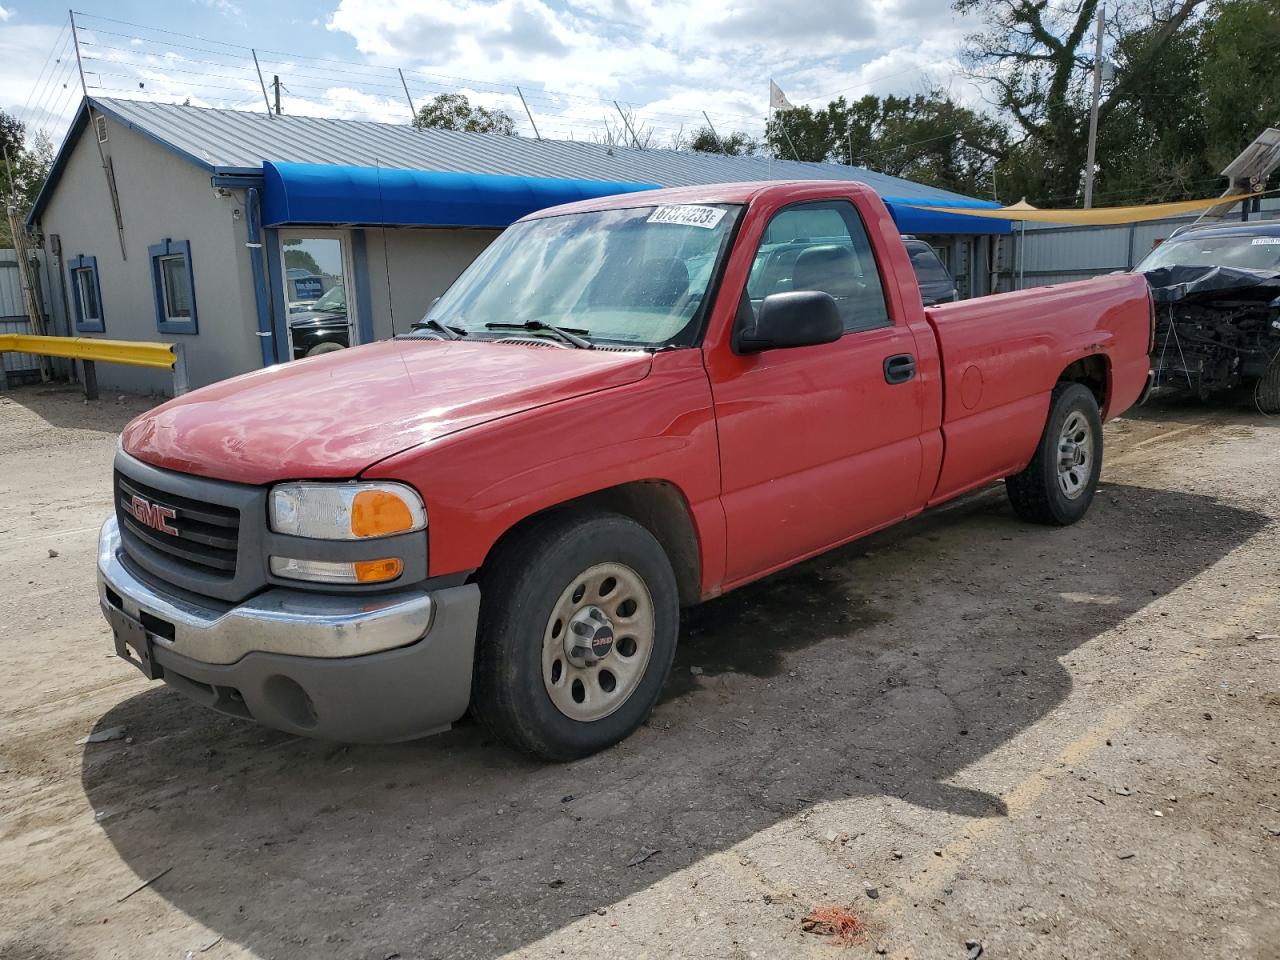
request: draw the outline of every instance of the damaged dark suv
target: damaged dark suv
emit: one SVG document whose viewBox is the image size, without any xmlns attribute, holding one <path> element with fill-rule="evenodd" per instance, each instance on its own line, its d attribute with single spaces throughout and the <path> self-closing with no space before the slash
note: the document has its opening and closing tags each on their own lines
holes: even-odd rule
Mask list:
<svg viewBox="0 0 1280 960">
<path fill-rule="evenodd" d="M 1214 393 L 1242 386 L 1254 388 L 1254 401 L 1264 413 L 1280 413 L 1280 277 L 1280 219 L 1260 222 L 1193 228 L 1171 237 L 1137 266 L 1151 285 L 1156 317 L 1153 363 L 1156 387 L 1192 394 L 1204 399 Z"/>
</svg>

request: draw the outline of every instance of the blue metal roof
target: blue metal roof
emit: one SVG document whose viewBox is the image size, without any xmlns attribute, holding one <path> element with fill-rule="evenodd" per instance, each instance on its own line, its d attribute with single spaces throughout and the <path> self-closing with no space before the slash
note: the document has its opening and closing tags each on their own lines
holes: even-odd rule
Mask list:
<svg viewBox="0 0 1280 960">
<path fill-rule="evenodd" d="M 603 196 L 659 188 L 657 184 L 440 172 L 324 164 L 274 163 L 264 162 L 263 221 L 265 225 L 376 224 L 451 227 L 505 227 L 526 214 L 555 205 Z"/>
<path fill-rule="evenodd" d="M 996 207 L 991 203 L 858 167 L 760 157 L 735 157 L 689 151 L 645 149 L 578 141 L 559 141 L 431 129 L 418 130 L 408 125 L 269 114 L 106 98 L 92 98 L 83 103 L 29 219 L 37 219 L 62 172 L 68 153 L 85 128 L 89 105 L 112 120 L 152 140 L 214 175 L 262 176 L 267 165 L 322 165 L 349 170 L 361 167 L 368 172 L 349 181 L 365 195 L 334 206 L 328 215 L 313 205 L 307 209 L 308 223 L 371 222 L 422 226 L 432 204 L 419 201 L 415 220 L 400 212 L 404 196 L 393 206 L 386 202 L 385 186 L 391 170 L 423 173 L 478 174 L 562 183 L 592 181 L 615 192 L 647 188 L 765 180 L 809 180 L 860 181 L 884 197 L 901 230 L 918 233 L 1008 233 L 1009 223 L 908 208 L 905 203 L 944 203 L 949 206 Z M 352 205 L 386 214 L 377 220 L 348 217 Z M 439 198 L 432 218 L 447 212 L 446 198 Z M 491 199 L 498 206 L 508 202 L 501 188 Z M 385 188 L 375 207 L 377 184 Z"/>
</svg>

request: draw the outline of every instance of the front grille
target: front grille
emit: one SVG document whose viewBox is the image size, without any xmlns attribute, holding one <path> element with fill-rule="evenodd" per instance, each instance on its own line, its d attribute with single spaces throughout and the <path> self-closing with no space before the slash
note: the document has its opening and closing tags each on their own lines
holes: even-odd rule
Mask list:
<svg viewBox="0 0 1280 960">
<path fill-rule="evenodd" d="M 222 578 L 235 579 L 239 541 L 240 511 L 233 507 L 195 500 L 155 488 L 123 474 L 117 469 L 115 476 L 116 512 L 121 527 L 148 547 L 184 564 L 194 566 Z M 137 513 L 158 508 L 173 510 L 173 516 L 164 515 L 162 525 L 177 530 L 175 534 L 139 520 Z"/>
</svg>

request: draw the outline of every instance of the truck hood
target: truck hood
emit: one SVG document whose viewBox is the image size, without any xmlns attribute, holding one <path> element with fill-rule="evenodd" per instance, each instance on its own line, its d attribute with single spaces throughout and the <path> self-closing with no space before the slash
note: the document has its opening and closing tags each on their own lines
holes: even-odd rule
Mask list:
<svg viewBox="0 0 1280 960">
<path fill-rule="evenodd" d="M 125 428 L 121 441 L 125 452 L 155 466 L 233 482 L 264 484 L 287 479 L 350 478 L 387 456 L 494 419 L 643 379 L 651 369 L 652 357 L 645 352 L 566 349 L 551 346 L 478 341 L 394 340 L 336 352 L 265 369 L 211 385 L 170 401 L 138 417 Z"/>
</svg>

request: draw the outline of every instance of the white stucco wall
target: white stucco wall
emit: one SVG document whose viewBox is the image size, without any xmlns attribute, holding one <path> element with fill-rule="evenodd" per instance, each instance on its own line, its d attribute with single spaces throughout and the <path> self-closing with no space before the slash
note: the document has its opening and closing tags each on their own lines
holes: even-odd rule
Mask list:
<svg viewBox="0 0 1280 960">
<path fill-rule="evenodd" d="M 459 274 L 496 238 L 500 231 L 487 230 L 393 229 L 370 228 L 365 230 L 371 306 L 374 335 L 380 339 L 392 336 L 392 315 L 394 311 L 395 333 L 405 333 L 412 322 L 421 319 L 434 299 L 442 294 Z"/>
<path fill-rule="evenodd" d="M 223 200 L 215 196 L 209 173 L 138 133 L 107 118 L 108 140 L 102 147 L 112 162 L 123 220 L 126 257 L 122 257 L 108 185 L 90 125 L 77 141 L 40 221 L 46 252 L 51 254 L 51 235 L 60 235 L 64 263 L 79 255 L 96 257 L 106 331 L 80 335 L 118 339 L 185 343 L 192 387 L 261 367 L 250 267 L 245 253 L 246 225 L 241 193 Z M 189 241 L 198 327 L 196 335 L 163 334 L 157 330 L 148 247 L 168 239 Z M 167 373 L 111 364 L 98 364 L 98 380 L 107 389 L 170 393 L 173 379 Z"/>
</svg>

